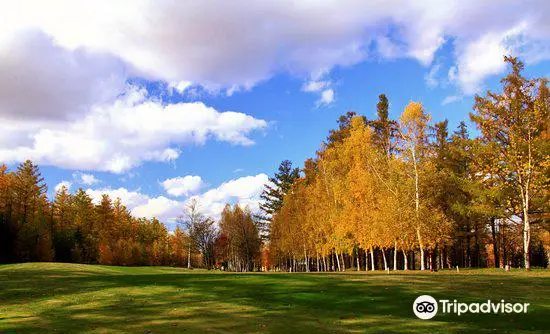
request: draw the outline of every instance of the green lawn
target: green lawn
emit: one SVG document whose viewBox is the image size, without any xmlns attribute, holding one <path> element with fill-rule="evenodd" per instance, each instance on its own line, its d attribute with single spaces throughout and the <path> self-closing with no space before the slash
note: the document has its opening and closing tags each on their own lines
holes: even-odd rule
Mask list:
<svg viewBox="0 0 550 334">
<path fill-rule="evenodd" d="M 550 332 L 550 272 L 541 270 L 529 273 L 488 270 L 468 270 L 427 273 L 414 272 L 391 274 L 380 273 L 310 274 L 265 273 L 238 274 L 160 267 L 114 267 L 91 265 L 44 263 L 0 265 L 0 332 L 125 332 L 148 333 L 189 332 L 234 332 L 239 333 L 262 332 L 292 333 L 297 332 L 386 332 L 446 333 L 451 332 Z M 429 294 L 438 299 L 457 299 L 462 302 L 483 301 L 490 299 L 532 303 L 527 314 L 494 314 L 438 315 L 430 320 L 418 320 L 412 311 L 412 302 L 419 294 Z"/>
</svg>

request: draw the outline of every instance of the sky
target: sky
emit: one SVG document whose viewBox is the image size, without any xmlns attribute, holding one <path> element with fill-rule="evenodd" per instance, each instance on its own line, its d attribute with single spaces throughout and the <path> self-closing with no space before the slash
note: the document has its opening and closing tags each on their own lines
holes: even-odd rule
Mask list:
<svg viewBox="0 0 550 334">
<path fill-rule="evenodd" d="M 390 102 L 390 116 L 397 119 L 408 101 L 421 101 L 435 122 L 448 119 L 452 131 L 462 119 L 468 122 L 474 95 L 499 89 L 499 80 L 506 72 L 503 55 L 515 55 L 525 62 L 527 76 L 550 77 L 550 3 L 546 1 L 294 1 L 258 2 L 138 0 L 134 1 L 8 1 L 0 1 L 0 161 L 13 170 L 27 158 L 38 164 L 47 184 L 50 198 L 64 184 L 72 193 L 82 187 L 96 202 L 103 192 L 120 199 L 137 217 L 156 217 L 172 228 L 190 198 L 197 198 L 204 214 L 217 218 L 226 203 L 239 203 L 256 211 L 262 189 L 281 161 L 287 158 L 300 168 L 306 158 L 313 156 L 340 115 L 352 110 L 374 119 L 378 95 L 385 92 Z"/>
</svg>

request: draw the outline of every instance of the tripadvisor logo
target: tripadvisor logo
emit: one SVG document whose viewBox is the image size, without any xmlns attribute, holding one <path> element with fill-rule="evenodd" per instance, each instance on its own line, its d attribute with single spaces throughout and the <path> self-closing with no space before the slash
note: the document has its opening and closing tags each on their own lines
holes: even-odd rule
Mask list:
<svg viewBox="0 0 550 334">
<path fill-rule="evenodd" d="M 425 320 L 433 318 L 437 313 L 438 309 L 438 305 L 436 300 L 432 297 L 428 295 L 421 295 L 414 301 L 413 306 L 413 310 L 416 316 L 421 319 Z"/>
<path fill-rule="evenodd" d="M 448 300 L 439 300 L 442 313 L 453 313 L 459 315 L 466 313 L 492 313 L 496 314 L 501 313 L 527 313 L 528 307 L 531 303 L 508 303 L 503 300 L 499 302 L 492 302 L 490 299 L 483 303 L 461 303 L 456 300 L 452 301 Z M 417 297 L 413 304 L 413 311 L 418 318 L 425 320 L 433 318 L 438 312 L 438 301 L 428 295 L 424 295 Z"/>
</svg>

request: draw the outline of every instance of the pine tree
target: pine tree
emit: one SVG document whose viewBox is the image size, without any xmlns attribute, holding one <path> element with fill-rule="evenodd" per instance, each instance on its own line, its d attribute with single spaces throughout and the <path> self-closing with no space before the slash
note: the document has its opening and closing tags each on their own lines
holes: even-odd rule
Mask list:
<svg viewBox="0 0 550 334">
<path fill-rule="evenodd" d="M 17 236 L 16 244 L 15 246 L 17 255 L 20 260 L 27 261 L 37 260 L 37 248 L 39 240 L 43 252 L 48 252 L 46 243 L 47 239 L 52 237 L 45 235 L 51 231 L 45 225 L 46 217 L 42 216 L 48 214 L 44 207 L 45 194 L 47 189 L 38 167 L 28 160 L 19 166 L 15 174 L 14 187 L 14 196 L 16 208 L 14 217 Z"/>
<path fill-rule="evenodd" d="M 368 123 L 370 123 L 374 130 L 373 142 L 375 147 L 379 148 L 388 158 L 394 153 L 396 147 L 393 141 L 397 133 L 397 122 L 389 119 L 389 103 L 385 94 L 381 94 L 379 97 L 379 101 L 377 104 L 377 119 Z"/>
<path fill-rule="evenodd" d="M 284 160 L 280 164 L 277 171 L 274 176 L 269 178 L 269 183 L 264 185 L 264 189 L 260 197 L 262 201 L 259 207 L 262 212 L 262 214 L 256 217 L 259 222 L 259 227 L 264 237 L 269 239 L 269 227 L 272 217 L 279 211 L 283 204 L 284 196 L 287 194 L 295 180 L 299 177 L 299 168 L 292 168 L 292 162 L 288 160 Z"/>
<path fill-rule="evenodd" d="M 73 209 L 72 196 L 68 193 L 68 189 L 64 186 L 56 193 L 53 204 L 53 217 L 54 221 L 53 228 L 53 241 L 55 248 L 56 260 L 63 262 L 70 262 L 72 257 L 72 251 L 75 245 L 74 232 L 75 213 Z"/>
<path fill-rule="evenodd" d="M 14 196 L 14 189 L 15 177 L 14 173 L 8 171 L 6 165 L 2 164 L 0 167 L 0 263 L 10 262 L 16 260 L 14 252 L 15 241 L 17 237 L 16 221 L 14 219 L 16 207 L 16 204 Z"/>
</svg>

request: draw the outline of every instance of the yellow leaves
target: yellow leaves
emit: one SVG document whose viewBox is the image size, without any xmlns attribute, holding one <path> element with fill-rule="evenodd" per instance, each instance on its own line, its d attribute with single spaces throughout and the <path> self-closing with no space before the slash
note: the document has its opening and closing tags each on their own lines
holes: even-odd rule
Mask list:
<svg viewBox="0 0 550 334">
<path fill-rule="evenodd" d="M 411 101 L 405 108 L 400 118 L 400 122 L 405 125 L 408 126 L 412 124 L 428 124 L 431 119 L 430 115 L 425 113 L 423 105 L 420 103 Z"/>
</svg>

